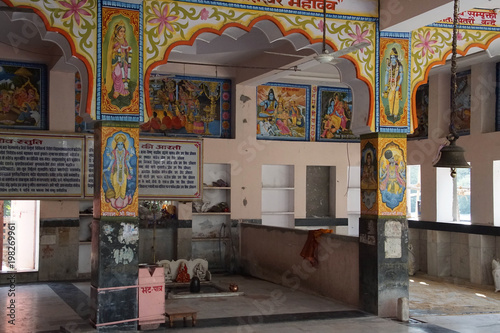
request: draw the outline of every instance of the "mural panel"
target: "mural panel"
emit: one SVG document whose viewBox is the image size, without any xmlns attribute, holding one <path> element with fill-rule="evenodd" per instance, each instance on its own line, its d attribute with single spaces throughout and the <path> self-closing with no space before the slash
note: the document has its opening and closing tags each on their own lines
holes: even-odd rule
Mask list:
<svg viewBox="0 0 500 333">
<path fill-rule="evenodd" d="M 142 87 L 142 71 L 141 42 L 142 38 L 141 11 L 115 7 L 117 3 L 113 1 L 114 7 L 102 7 L 101 24 L 100 23 L 102 45 L 99 50 L 101 69 L 98 84 L 98 97 L 100 101 L 100 109 L 97 113 L 97 119 L 104 120 L 139 121 L 142 117 L 142 105 L 141 101 Z"/>
<path fill-rule="evenodd" d="M 287 140 L 294 140 L 309 141 L 309 136 L 310 93 L 310 86 L 269 83 L 270 84 L 257 86 L 257 139 L 264 139 Z"/>
<path fill-rule="evenodd" d="M 157 133 L 170 136 L 197 136 L 227 138 L 231 138 L 231 81 L 222 79 L 187 77 L 182 76 L 156 75 L 149 82 L 151 116 L 146 116 L 145 122 L 140 126 L 141 132 L 151 134 Z"/>
<path fill-rule="evenodd" d="M 47 129 L 46 119 L 47 107 L 47 81 L 46 66 L 39 64 L 33 64 L 14 62 L 0 61 L 0 128 L 32 129 L 34 130 Z"/>
<path fill-rule="evenodd" d="M 388 139 L 380 139 L 379 144 L 380 149 L 378 159 L 379 170 L 378 168 L 379 183 L 378 186 L 381 200 L 379 203 L 379 215 L 398 215 L 402 216 L 406 215 L 406 197 L 405 193 L 406 185 L 406 148 L 407 150 L 406 138 L 400 139 L 386 138 Z"/>
<path fill-rule="evenodd" d="M 137 129 L 113 127 L 104 127 L 102 130 L 102 163 L 101 182 L 102 186 L 101 195 L 101 216 L 136 216 L 138 211 L 138 178 L 137 176 L 138 164 L 139 135 Z"/>
<path fill-rule="evenodd" d="M 457 86 L 455 103 L 456 111 L 454 115 L 453 121 L 453 125 L 459 135 L 465 135 L 470 134 L 471 102 L 471 71 L 470 70 L 457 73 L 456 78 L 456 84 Z M 451 99 L 450 101 L 450 109 L 451 107 Z"/>
<path fill-rule="evenodd" d="M 419 86 L 415 95 L 415 110 L 417 122 L 416 127 L 413 133 L 408 135 L 408 139 L 423 139 L 428 137 L 428 118 L 429 96 L 429 84 L 426 84 Z"/>
<path fill-rule="evenodd" d="M 360 139 L 352 133 L 351 124 L 353 108 L 352 93 L 350 89 L 346 88 L 318 87 L 318 101 L 317 105 L 318 113 L 316 127 L 316 137 L 318 141 L 356 140 Z"/>
<path fill-rule="evenodd" d="M 361 214 L 368 215 L 377 215 L 377 190 L 378 186 L 377 163 L 377 139 L 370 139 L 362 142 L 361 157 L 361 209 Z"/>
<path fill-rule="evenodd" d="M 408 72 L 409 42 L 407 39 L 389 38 L 380 38 L 380 127 L 403 127 L 407 128 L 409 123 L 408 116 L 409 109 L 408 102 Z"/>
</svg>

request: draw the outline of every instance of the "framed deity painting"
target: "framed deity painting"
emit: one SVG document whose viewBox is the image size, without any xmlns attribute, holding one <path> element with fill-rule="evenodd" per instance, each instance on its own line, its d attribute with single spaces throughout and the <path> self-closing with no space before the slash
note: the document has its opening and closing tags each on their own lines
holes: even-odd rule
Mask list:
<svg viewBox="0 0 500 333">
<path fill-rule="evenodd" d="M 100 150 L 102 154 L 100 158 L 102 162 L 100 174 L 101 193 L 100 208 L 102 216 L 128 216 L 132 217 L 137 216 L 138 206 L 138 166 L 139 134 L 136 128 L 118 127 L 102 127 L 97 130 L 101 146 Z"/>
<path fill-rule="evenodd" d="M 359 137 L 353 134 L 351 128 L 353 106 L 352 91 L 348 88 L 326 87 L 318 87 L 317 115 L 316 124 L 316 141 L 336 141 L 359 140 Z"/>
<path fill-rule="evenodd" d="M 142 18 L 141 6 L 113 1 L 104 1 L 99 3 L 101 13 L 98 28 L 98 37 L 102 42 L 98 44 L 98 60 L 99 64 L 97 94 L 97 108 L 96 116 L 97 120 L 128 121 L 137 122 L 143 119 L 142 96 L 142 32 L 141 28 Z"/>
<path fill-rule="evenodd" d="M 257 139 L 266 140 L 286 140 L 309 141 L 310 98 L 311 86 L 274 83 L 257 86 Z"/>
<path fill-rule="evenodd" d="M 471 103 L 471 71 L 467 70 L 456 74 L 456 84 L 455 113 L 453 119 L 453 125 L 456 131 L 460 135 L 466 135 L 470 134 Z"/>
<path fill-rule="evenodd" d="M 0 128 L 39 130 L 47 129 L 47 71 L 45 65 L 5 61 L 0 61 Z"/>
<path fill-rule="evenodd" d="M 380 109 L 379 116 L 379 125 L 384 131 L 399 132 L 407 132 L 409 125 L 409 87 L 408 81 L 409 61 L 409 40 L 406 38 L 396 38 L 389 34 L 387 38 L 380 38 L 380 100 L 379 105 Z"/>
<path fill-rule="evenodd" d="M 151 76 L 149 83 L 149 108 L 144 120 L 140 127 L 141 134 L 193 137 L 231 138 L 231 81 L 226 79 L 178 76 L 163 74 Z"/>
<path fill-rule="evenodd" d="M 418 87 L 415 96 L 415 100 L 417 124 L 413 133 L 408 135 L 408 139 L 424 139 L 428 137 L 428 119 L 429 97 L 429 84 L 423 84 Z"/>
</svg>

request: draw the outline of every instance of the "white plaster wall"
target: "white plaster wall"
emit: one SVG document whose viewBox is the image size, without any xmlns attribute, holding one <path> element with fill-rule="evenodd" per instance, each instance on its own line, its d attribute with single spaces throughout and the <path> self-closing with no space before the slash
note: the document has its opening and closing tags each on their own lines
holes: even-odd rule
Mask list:
<svg viewBox="0 0 500 333">
<path fill-rule="evenodd" d="M 318 256 L 318 266 L 311 266 L 310 262 L 304 259 L 299 255 L 308 237 L 307 231 L 248 224 L 243 223 L 241 227 L 241 261 L 246 273 L 259 278 L 289 287 L 293 290 L 305 290 L 314 292 L 323 296 L 335 299 L 353 306 L 359 306 L 359 247 L 358 238 L 331 234 L 325 234 L 319 237 Z"/>
<path fill-rule="evenodd" d="M 47 219 L 70 218 L 79 218 L 79 201 L 69 200 L 41 200 L 40 203 L 40 219 Z"/>
<path fill-rule="evenodd" d="M 295 218 L 306 218 L 306 186 L 305 181 L 306 169 L 307 165 L 336 166 L 337 184 L 335 209 L 337 217 L 347 218 L 347 202 L 348 168 L 349 164 L 359 166 L 359 143 L 292 142 L 288 141 L 256 140 L 256 87 L 237 85 L 234 97 L 236 111 L 232 114 L 235 118 L 235 140 L 204 139 L 204 163 L 226 163 L 231 164 L 231 219 L 261 219 L 261 179 L 262 165 L 273 164 L 294 165 L 295 175 Z M 242 94 L 250 98 L 247 102 L 243 102 L 239 99 Z"/>
<path fill-rule="evenodd" d="M 465 157 L 472 167 L 471 172 L 471 218 L 473 224 L 482 224 L 493 225 L 494 207 L 493 184 L 493 161 L 500 160 L 500 151 L 499 146 L 500 132 L 494 132 L 495 94 L 495 63 L 484 62 L 471 67 L 471 107 L 472 113 L 471 134 L 462 136 L 458 139 L 457 144 L 466 150 Z M 435 157 L 439 145 L 445 142 L 444 136 L 448 133 L 450 102 L 450 76 L 448 72 L 435 75 L 431 75 L 429 79 L 429 138 L 425 140 L 413 141 L 408 141 L 408 165 L 421 164 L 422 192 L 422 210 L 421 219 L 429 221 L 436 220 L 438 208 L 436 190 L 436 169 L 432 165 L 432 161 Z M 460 72 L 468 68 L 459 68 Z"/>
<path fill-rule="evenodd" d="M 75 73 L 70 73 L 50 71 L 49 78 L 49 88 L 50 94 L 48 103 L 49 115 L 48 119 L 49 123 L 49 131 L 66 132 L 75 133 Z"/>
</svg>

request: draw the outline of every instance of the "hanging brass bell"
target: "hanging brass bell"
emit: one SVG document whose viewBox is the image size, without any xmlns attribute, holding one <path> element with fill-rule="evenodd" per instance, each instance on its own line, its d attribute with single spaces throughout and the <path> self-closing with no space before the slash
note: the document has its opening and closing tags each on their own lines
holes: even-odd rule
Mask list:
<svg viewBox="0 0 500 333">
<path fill-rule="evenodd" d="M 456 145 L 456 140 L 452 140 L 448 146 L 444 146 L 440 151 L 440 157 L 438 161 L 433 165 L 434 167 L 453 168 L 472 168 L 467 162 L 464 155 L 465 151 L 462 147 Z"/>
</svg>

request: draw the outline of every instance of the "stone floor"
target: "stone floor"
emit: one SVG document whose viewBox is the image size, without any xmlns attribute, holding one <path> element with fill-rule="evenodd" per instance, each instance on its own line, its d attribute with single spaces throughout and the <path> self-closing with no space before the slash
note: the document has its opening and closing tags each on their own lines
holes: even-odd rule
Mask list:
<svg viewBox="0 0 500 333">
<path fill-rule="evenodd" d="M 402 332 L 419 333 L 423 332 L 442 333 L 460 332 L 487 333 L 500 332 L 500 293 L 494 293 L 492 288 L 483 288 L 465 284 L 459 285 L 452 281 L 436 280 L 426 276 L 410 277 L 410 323 L 402 323 L 392 319 L 376 317 L 352 307 L 323 297 L 290 290 L 264 281 L 247 277 L 217 275 L 213 280 L 220 285 L 227 286 L 231 283 L 236 283 L 245 295 L 233 297 L 223 297 L 168 299 L 167 306 L 188 306 L 198 310 L 197 327 L 183 327 L 182 320 L 175 322 L 174 329 L 164 325 L 148 332 L 188 332 L 247 333 L 260 332 L 264 333 L 327 332 L 346 332 L 395 333 Z M 19 284 L 15 286 L 15 297 L 9 296 L 9 286 L 0 286 L 0 306 L 4 312 L 0 320 L 0 332 L 39 332 L 44 333 L 61 332 L 95 332 L 88 323 L 89 309 L 89 282 L 61 282 L 54 283 Z M 9 323 L 9 306 L 11 299 L 15 301 L 15 326 Z"/>
</svg>

